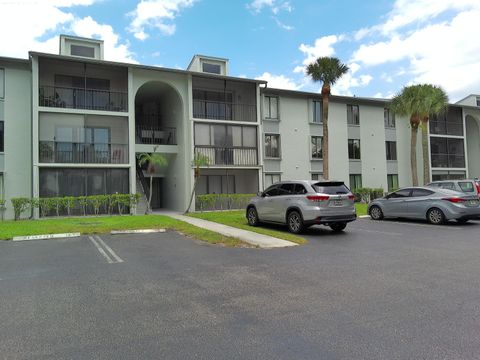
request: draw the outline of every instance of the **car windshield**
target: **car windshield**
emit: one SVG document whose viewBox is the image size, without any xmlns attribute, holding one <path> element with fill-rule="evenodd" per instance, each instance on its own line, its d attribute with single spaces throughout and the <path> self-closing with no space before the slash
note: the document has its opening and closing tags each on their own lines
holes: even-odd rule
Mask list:
<svg viewBox="0 0 480 360">
<path fill-rule="evenodd" d="M 314 184 L 312 184 L 313 189 L 318 193 L 329 194 L 347 194 L 349 193 L 349 189 L 347 188 L 343 182 L 318 182 Z"/>
</svg>

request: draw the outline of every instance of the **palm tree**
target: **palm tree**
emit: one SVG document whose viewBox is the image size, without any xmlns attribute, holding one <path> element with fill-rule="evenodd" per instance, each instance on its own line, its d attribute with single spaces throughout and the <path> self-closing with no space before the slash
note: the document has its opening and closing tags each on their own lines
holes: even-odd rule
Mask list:
<svg viewBox="0 0 480 360">
<path fill-rule="evenodd" d="M 322 81 L 322 88 L 321 92 L 322 96 L 322 110 L 323 132 L 322 144 L 323 160 L 323 175 L 324 179 L 329 179 L 329 152 L 328 147 L 329 143 L 328 138 L 328 113 L 329 99 L 331 92 L 331 87 L 349 70 L 348 66 L 342 63 L 338 58 L 332 57 L 319 57 L 316 61 L 308 65 L 307 64 L 306 73 L 311 77 L 313 81 Z"/>
<path fill-rule="evenodd" d="M 440 87 L 428 84 L 420 85 L 420 90 L 423 100 L 423 110 L 421 113 L 422 144 L 423 158 L 423 168 L 424 184 L 430 183 L 430 174 L 428 141 L 428 129 L 430 116 L 436 116 L 447 111 L 448 105 L 448 96 L 444 90 Z"/>
<path fill-rule="evenodd" d="M 430 114 L 438 114 L 445 110 L 448 102 L 448 98 L 442 88 L 427 84 L 415 85 L 404 87 L 401 92 L 392 99 L 391 108 L 393 112 L 401 116 L 409 116 L 411 131 L 411 143 L 410 156 L 411 162 L 412 186 L 418 186 L 417 160 L 416 153 L 418 128 L 421 124 L 422 132 L 423 167 L 424 171 L 424 185 L 430 181 L 429 167 L 428 134 L 428 123 Z"/>
<path fill-rule="evenodd" d="M 200 169 L 203 165 L 208 167 L 210 163 L 210 158 L 205 155 L 198 153 L 196 153 L 192 162 L 192 166 L 195 167 L 194 174 L 194 179 L 195 177 L 194 184 L 189 203 L 189 205 L 185 213 L 188 213 L 190 210 L 194 195 L 196 190 L 197 182 L 200 176 Z"/>
<path fill-rule="evenodd" d="M 166 166 L 168 162 L 167 158 L 163 155 L 155 152 L 158 146 L 154 146 L 154 153 L 142 153 L 137 156 L 140 167 L 147 163 L 147 171 L 149 175 L 150 179 L 149 193 L 148 202 L 148 207 L 147 211 L 150 212 L 152 211 L 151 207 L 151 203 L 153 190 L 153 175 L 157 167 Z"/>
</svg>

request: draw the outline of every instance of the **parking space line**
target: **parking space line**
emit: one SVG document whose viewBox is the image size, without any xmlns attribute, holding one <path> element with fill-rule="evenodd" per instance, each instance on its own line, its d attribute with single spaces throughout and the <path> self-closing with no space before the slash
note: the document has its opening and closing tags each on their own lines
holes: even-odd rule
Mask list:
<svg viewBox="0 0 480 360">
<path fill-rule="evenodd" d="M 370 230 L 359 228 L 354 229 L 357 231 L 362 231 L 372 233 L 377 233 L 389 235 L 398 236 L 403 236 L 403 234 L 399 233 L 390 232 L 374 230 Z"/>
<path fill-rule="evenodd" d="M 102 239 L 98 236 L 97 235 L 93 235 L 88 237 L 90 240 L 94 245 L 102 256 L 106 259 L 108 264 L 117 263 L 122 263 L 123 261 Z"/>
<path fill-rule="evenodd" d="M 464 228 L 460 228 L 462 227 L 443 225 L 441 226 L 429 224 L 423 224 L 405 221 L 404 222 L 392 220 L 386 220 L 380 221 L 370 220 L 366 220 L 373 224 L 395 224 L 406 225 L 411 226 L 426 227 L 433 229 L 439 229 L 444 230 L 442 229 L 453 230 L 460 230 Z"/>
<path fill-rule="evenodd" d="M 117 263 L 121 263 L 124 261 L 105 243 L 99 236 L 95 235 L 94 236 L 99 243 L 105 248 L 116 261 Z"/>
</svg>

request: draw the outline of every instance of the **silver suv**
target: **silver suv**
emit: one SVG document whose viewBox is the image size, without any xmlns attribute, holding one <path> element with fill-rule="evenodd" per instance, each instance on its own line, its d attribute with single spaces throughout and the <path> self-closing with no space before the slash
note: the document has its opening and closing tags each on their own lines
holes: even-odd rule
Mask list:
<svg viewBox="0 0 480 360">
<path fill-rule="evenodd" d="M 435 188 L 447 189 L 465 193 L 469 195 L 476 195 L 480 200 L 480 182 L 478 179 L 470 180 L 449 180 L 435 181 L 430 183 L 425 186 Z"/>
<path fill-rule="evenodd" d="M 332 230 L 338 232 L 344 230 L 348 222 L 356 220 L 356 211 L 354 205 L 354 196 L 342 181 L 282 181 L 271 186 L 251 200 L 246 209 L 246 215 L 249 225 L 256 226 L 262 222 L 286 224 L 291 232 L 300 233 L 308 226 L 319 224 L 330 226 Z"/>
</svg>

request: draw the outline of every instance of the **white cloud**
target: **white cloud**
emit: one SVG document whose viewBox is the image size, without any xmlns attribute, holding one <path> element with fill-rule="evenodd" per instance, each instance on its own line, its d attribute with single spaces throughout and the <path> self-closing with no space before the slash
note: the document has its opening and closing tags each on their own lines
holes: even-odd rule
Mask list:
<svg viewBox="0 0 480 360">
<path fill-rule="evenodd" d="M 29 50 L 51 53 L 58 53 L 58 36 L 53 34 L 60 32 L 71 33 L 75 35 L 89 37 L 95 36 L 105 40 L 105 55 L 107 59 L 118 61 L 134 61 L 131 53 L 128 48 L 128 44 L 121 44 L 118 36 L 110 25 L 103 25 L 98 23 L 90 17 L 80 19 L 67 10 L 72 6 L 88 6 L 93 4 L 96 0 L 43 0 L 27 2 L 1 1 L 0 22 L 0 53 L 6 56 L 26 58 Z"/>
<path fill-rule="evenodd" d="M 278 18 L 274 17 L 273 18 L 275 21 L 277 25 L 278 26 L 283 29 L 289 31 L 293 30 L 294 28 L 293 26 L 287 25 L 281 22 Z"/>
<path fill-rule="evenodd" d="M 254 0 L 247 4 L 247 8 L 251 10 L 252 12 L 257 13 L 261 12 L 265 8 L 269 8 L 274 14 L 278 14 L 281 11 L 292 12 L 293 8 L 289 1 L 273 0 Z"/>
<path fill-rule="evenodd" d="M 149 36 L 145 29 L 149 28 L 155 28 L 165 35 L 171 35 L 175 33 L 176 27 L 173 22 L 183 9 L 193 6 L 196 0 L 141 0 L 137 5 L 135 10 L 130 13 L 133 18 L 129 28 L 136 38 L 140 40 L 144 40 Z"/>
<path fill-rule="evenodd" d="M 335 50 L 333 46 L 334 45 L 344 40 L 344 35 L 330 35 L 328 36 L 324 36 L 316 39 L 313 46 L 302 43 L 298 49 L 304 54 L 305 58 L 303 61 L 303 65 L 305 66 L 315 61 L 318 57 L 331 56 L 335 55 Z M 301 72 L 298 66 L 294 70 L 294 72 Z"/>
<path fill-rule="evenodd" d="M 268 86 L 274 88 L 297 90 L 302 86 L 297 84 L 296 84 L 294 80 L 283 75 L 276 75 L 266 72 L 254 79 L 261 80 L 265 80 L 268 82 Z"/>
<path fill-rule="evenodd" d="M 359 88 L 367 86 L 373 79 L 373 76 L 366 74 L 359 75 L 358 77 L 354 76 L 354 75 L 361 67 L 354 63 L 349 65 L 349 71 L 338 80 L 332 88 L 332 93 L 339 95 L 351 96 L 355 93 L 351 92 L 353 88 Z"/>
</svg>

